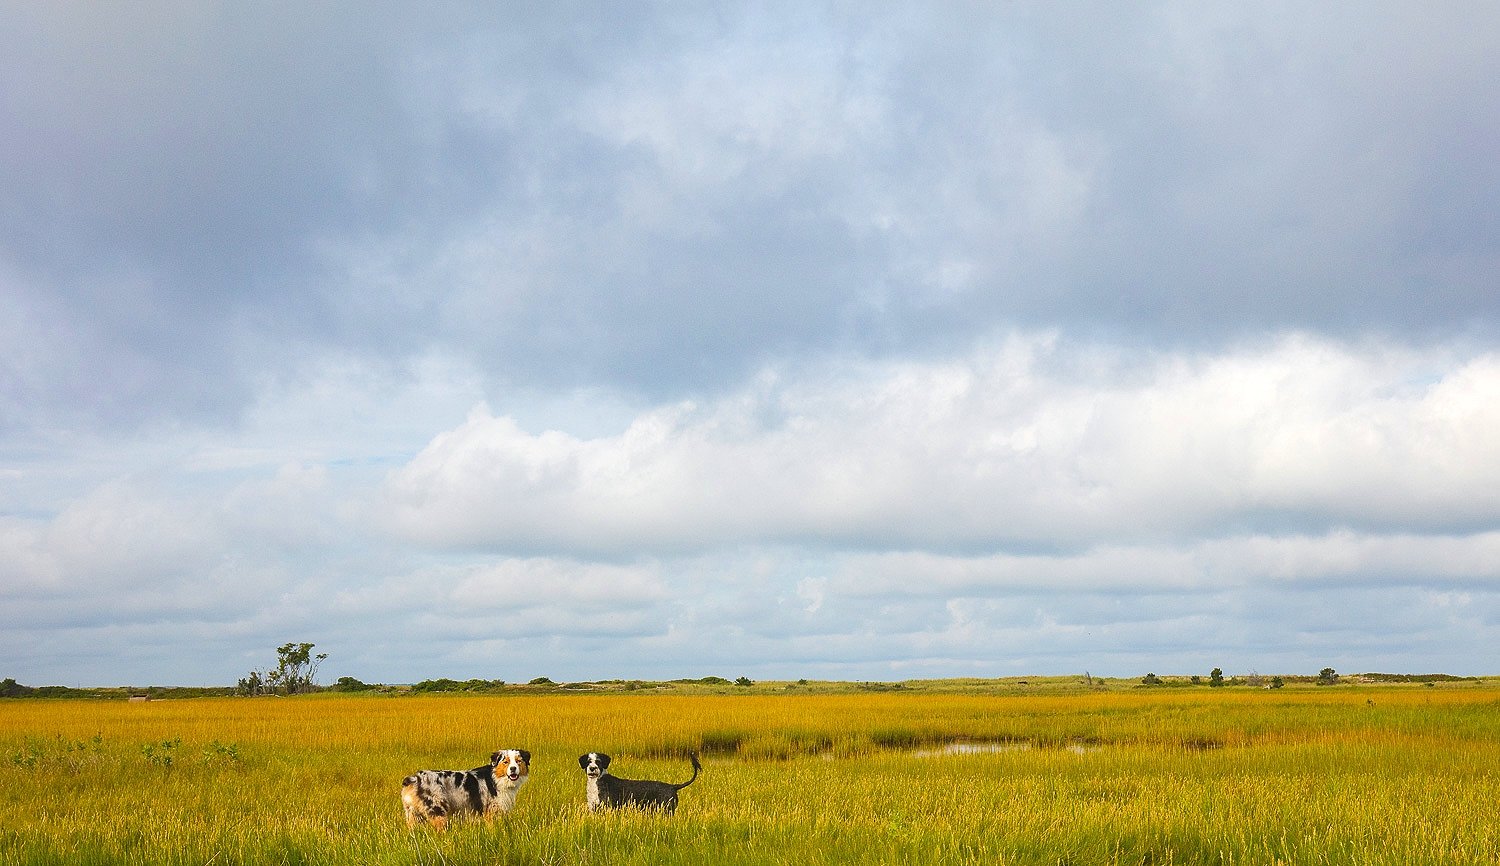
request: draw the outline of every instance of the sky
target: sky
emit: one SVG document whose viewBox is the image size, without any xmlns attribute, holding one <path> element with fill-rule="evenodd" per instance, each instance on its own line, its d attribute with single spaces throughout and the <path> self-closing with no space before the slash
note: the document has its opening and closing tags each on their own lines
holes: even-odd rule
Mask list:
<svg viewBox="0 0 1500 866">
<path fill-rule="evenodd" d="M 1500 6 L 1488 3 L 798 3 L 751 4 L 4 3 L 0 50 L 0 674 L 33 685 L 222 685 L 274 664 L 277 645 L 313 641 L 331 680 L 736 678 L 877 680 L 1065 674 L 1394 672 L 1500 674 Z"/>
</svg>

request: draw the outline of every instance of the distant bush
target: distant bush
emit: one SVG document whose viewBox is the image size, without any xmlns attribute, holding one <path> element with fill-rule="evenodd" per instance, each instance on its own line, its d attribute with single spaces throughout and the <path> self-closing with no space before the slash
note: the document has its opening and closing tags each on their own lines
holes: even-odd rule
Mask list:
<svg viewBox="0 0 1500 866">
<path fill-rule="evenodd" d="M 96 696 L 96 692 L 92 690 L 79 689 L 63 686 L 41 686 L 29 689 L 30 696 L 49 698 L 71 698 Z"/>
<path fill-rule="evenodd" d="M 34 688 L 20 684 L 14 678 L 7 678 L 0 682 L 0 697 L 22 697 L 30 695 L 36 692 Z"/>
<path fill-rule="evenodd" d="M 735 685 L 741 687 L 748 687 L 753 685 L 753 681 L 746 677 L 740 675 L 734 682 Z"/>
<path fill-rule="evenodd" d="M 447 678 L 439 678 L 420 681 L 412 686 L 412 692 L 437 692 L 456 691 L 460 689 L 460 682 Z"/>
<path fill-rule="evenodd" d="M 440 678 L 431 680 L 425 680 L 412 686 L 412 691 L 420 693 L 437 692 L 482 692 L 497 691 L 505 687 L 505 682 L 501 680 L 468 679 L 462 682 L 447 678 Z"/>
<path fill-rule="evenodd" d="M 1478 678 L 1452 675 L 1448 674 L 1401 674 L 1377 673 L 1365 673 L 1359 675 L 1362 680 L 1372 682 L 1424 683 L 1429 684 L 1436 682 L 1454 682 L 1473 681 Z"/>
<path fill-rule="evenodd" d="M 1143 677 L 1141 681 L 1143 685 L 1162 685 L 1163 681 L 1155 674 L 1149 671 L 1148 674 Z"/>
<path fill-rule="evenodd" d="M 0 681 L 0 697 L 24 697 L 78 699 L 125 699 L 132 696 L 146 696 L 151 699 L 211 697 L 227 696 L 235 693 L 235 689 L 228 687 L 165 687 L 161 686 L 139 687 L 126 686 L 122 687 L 79 688 L 57 685 L 33 687 L 20 684 L 10 678 Z"/>
<path fill-rule="evenodd" d="M 379 687 L 376 685 L 368 684 L 350 676 L 344 676 L 338 678 L 335 683 L 331 688 L 335 691 L 346 692 L 358 692 L 374 690 Z"/>
</svg>

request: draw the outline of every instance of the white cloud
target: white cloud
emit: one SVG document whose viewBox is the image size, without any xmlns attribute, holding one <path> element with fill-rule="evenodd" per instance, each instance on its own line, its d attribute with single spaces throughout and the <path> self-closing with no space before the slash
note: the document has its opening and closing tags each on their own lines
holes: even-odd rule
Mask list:
<svg viewBox="0 0 1500 866">
<path fill-rule="evenodd" d="M 1300 336 L 1222 356 L 1165 355 L 1137 364 L 1124 354 L 1103 353 L 1081 368 L 1048 336 L 1016 336 L 958 361 L 889 363 L 766 374 L 748 388 L 706 404 L 684 403 L 646 411 L 616 435 L 582 439 L 557 430 L 532 433 L 482 407 L 387 479 L 385 508 L 396 529 L 424 543 L 529 551 L 643 553 L 782 541 L 890 549 L 1061 549 L 1222 534 L 1263 526 L 1317 534 L 1336 527 L 1399 532 L 1461 532 L 1492 526 L 1500 515 L 1500 427 L 1500 358 L 1330 343 Z"/>
<path fill-rule="evenodd" d="M 645 632 L 664 627 L 663 603 L 669 601 L 667 588 L 657 564 L 622 565 L 582 562 L 561 558 L 477 559 L 463 563 L 423 567 L 395 573 L 338 590 L 329 607 L 341 615 L 359 620 L 395 619 L 447 643 L 471 644 L 476 641 L 520 639 L 544 634 L 578 636 Z"/>
<path fill-rule="evenodd" d="M 216 520 L 204 520 L 200 503 L 180 499 L 122 481 L 105 484 L 72 504 L 54 518 L 38 541 L 45 555 L 56 558 L 63 573 L 94 586 L 126 586 L 164 571 L 178 573 L 194 565 L 212 562 L 224 539 Z"/>
<path fill-rule="evenodd" d="M 41 543 L 43 527 L 32 521 L 0 517 L 0 578 L 0 582 L 10 593 L 54 586 L 62 582 L 64 574 L 56 558 Z"/>
<path fill-rule="evenodd" d="M 524 610 L 546 605 L 564 607 L 582 618 L 608 612 L 613 609 L 647 607 L 664 600 L 666 592 L 654 568 L 649 566 L 623 566 L 544 559 L 505 560 L 477 568 L 459 576 L 450 593 L 450 599 L 458 609 L 470 611 Z"/>
</svg>

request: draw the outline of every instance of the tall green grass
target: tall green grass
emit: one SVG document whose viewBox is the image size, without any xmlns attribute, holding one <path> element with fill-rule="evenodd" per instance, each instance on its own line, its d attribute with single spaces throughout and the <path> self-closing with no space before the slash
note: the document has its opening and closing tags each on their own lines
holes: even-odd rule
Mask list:
<svg viewBox="0 0 1500 866">
<path fill-rule="evenodd" d="M 883 693 L 839 695 L 425 697 L 315 696 L 291 699 L 211 699 L 146 703 L 21 700 L 0 701 L 0 863 L 282 864 L 513 863 L 684 864 L 986 863 L 1041 864 L 1492 864 L 1500 862 L 1500 690 L 1409 687 L 1333 689 L 1139 691 L 1033 697 Z M 405 829 L 397 796 L 400 777 L 417 768 L 474 766 L 502 745 L 533 751 L 533 775 L 512 814 L 491 823 L 459 820 L 447 834 Z M 704 753 L 706 767 L 673 816 L 587 813 L 576 755 L 593 749 L 611 752 L 619 775 L 686 780 L 688 750 Z M 959 741 L 994 746 L 956 754 L 942 747 Z"/>
</svg>

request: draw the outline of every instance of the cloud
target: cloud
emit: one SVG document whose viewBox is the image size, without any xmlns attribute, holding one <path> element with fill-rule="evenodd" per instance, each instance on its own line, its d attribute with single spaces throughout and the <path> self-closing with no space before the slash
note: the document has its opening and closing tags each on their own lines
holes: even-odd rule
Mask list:
<svg viewBox="0 0 1500 866">
<path fill-rule="evenodd" d="M 1241 535 L 1183 544 L 1104 545 L 1073 554 L 961 556 L 911 552 L 849 555 L 841 560 L 832 575 L 818 583 L 820 603 L 832 597 L 985 597 L 1046 593 L 1203 594 L 1254 589 L 1305 590 L 1350 586 L 1492 587 L 1500 576 L 1494 564 L 1500 549 L 1500 533 L 1493 531 L 1453 536 L 1394 534 L 1368 535 L 1341 530 L 1319 535 Z"/>
<path fill-rule="evenodd" d="M 1471 356 L 1295 337 L 1221 356 L 1161 355 L 1142 365 L 1105 350 L 1075 367 L 1052 337 L 1019 334 L 958 361 L 878 364 L 763 376 L 750 387 L 706 404 L 682 403 L 646 412 L 616 435 L 582 439 L 557 430 L 529 434 L 512 419 L 478 408 L 464 424 L 443 434 L 388 479 L 383 509 L 396 529 L 416 541 L 465 548 L 634 555 L 739 543 L 827 544 L 881 550 L 1061 550 L 1261 529 L 1320 533 L 1337 528 L 1459 533 L 1492 526 L 1500 507 L 1500 448 L 1486 432 L 1500 422 L 1500 361 L 1488 353 Z"/>
<path fill-rule="evenodd" d="M 249 503 L 243 490 L 228 493 L 231 509 L 202 491 L 171 491 L 137 479 L 109 482 L 68 505 L 51 519 L 0 518 L 0 599 L 5 599 L 3 619 L 14 628 L 67 627 L 137 624 L 160 620 L 222 620 L 251 617 L 296 582 L 289 560 L 316 540 L 286 507 L 296 506 L 295 497 L 257 495 L 266 512 L 241 510 Z"/>
<path fill-rule="evenodd" d="M 604 388 L 666 401 L 719 392 L 766 365 L 852 352 L 879 359 L 950 354 L 996 330 L 1019 326 L 1195 349 L 1276 330 L 1494 337 L 1497 174 L 1480 143 L 1500 130 L 1488 85 L 1500 70 L 1485 37 L 1493 12 L 1466 7 L 1390 17 L 1320 9 L 997 10 L 981 16 L 931 9 L 847 13 L 831 6 L 765 11 L 642 10 L 587 22 L 566 8 L 349 16 L 333 7 L 269 19 L 256 13 L 194 14 L 151 4 L 125 15 L 48 6 L 10 16 L 0 79 L 20 121 L 0 143 L 9 197 L 0 208 L 0 276 L 28 325 L 0 355 L 23 410 L 5 423 L 138 429 L 172 418 L 230 426 L 269 378 L 293 377 L 337 354 L 398 366 L 438 352 L 476 365 L 492 387 Z"/>
<path fill-rule="evenodd" d="M 421 447 L 422 412 L 451 413 L 480 392 L 461 365 L 439 359 L 403 378 L 341 365 L 270 393 L 240 438 L 158 440 L 133 452 L 82 451 L 76 464 L 17 469 L 9 502 L 103 471 L 114 475 L 45 512 L 0 518 L 7 621 L 16 658 L 56 653 L 36 670 L 66 670 L 69 643 L 141 642 L 117 663 L 147 666 L 186 639 L 222 649 L 178 670 L 185 681 L 224 682 L 265 661 L 252 648 L 312 638 L 361 679 L 414 680 L 439 675 L 494 678 L 705 675 L 889 677 L 1090 669 L 1097 673 L 1237 665 L 1275 671 L 1312 652 L 1336 666 L 1461 669 L 1442 647 L 1467 646 L 1496 630 L 1495 446 L 1489 439 L 1500 376 L 1491 353 L 1290 335 L 1224 353 L 1138 352 L 1020 331 L 947 359 L 781 365 L 710 401 L 665 404 L 576 421 L 588 397 L 541 401 L 515 391 L 516 418 L 481 407 Z M 342 419 L 302 435 L 299 418 Z M 1415 618 L 1397 623 L 1380 605 L 1394 603 Z"/>
<path fill-rule="evenodd" d="M 264 660 L 264 647 L 315 637 L 364 679 L 597 674 L 601 657 L 631 671 L 677 676 L 690 666 L 851 676 L 1146 665 L 1172 671 L 1174 658 L 1263 665 L 1409 657 L 1456 669 L 1496 634 L 1494 550 L 1500 504 L 1497 211 L 1495 10 L 1463 5 L 1408 11 L 1304 6 L 752 8 L 522 8 L 198 10 L 148 2 L 117 11 L 46 3 L 0 18 L 0 102 L 14 119 L 0 137 L 0 488 L 0 654 L 58 679 L 144 669 L 221 682 Z"/>
<path fill-rule="evenodd" d="M 46 526 L 46 532 L 32 536 L 33 556 L 56 561 L 55 571 L 102 588 L 127 584 L 168 568 L 184 568 L 207 561 L 223 540 L 215 528 L 198 520 L 193 504 L 133 488 L 124 483 L 109 483 L 70 505 Z"/>
</svg>

